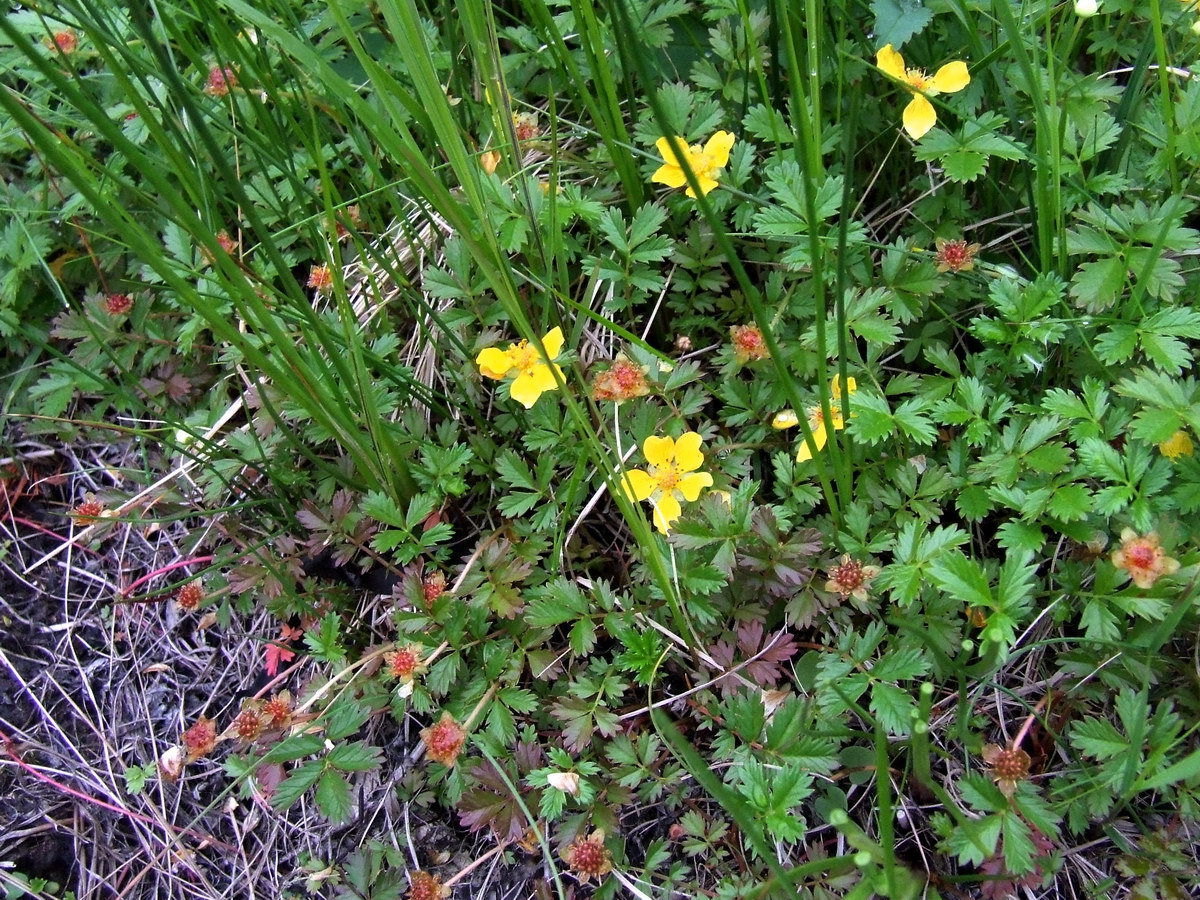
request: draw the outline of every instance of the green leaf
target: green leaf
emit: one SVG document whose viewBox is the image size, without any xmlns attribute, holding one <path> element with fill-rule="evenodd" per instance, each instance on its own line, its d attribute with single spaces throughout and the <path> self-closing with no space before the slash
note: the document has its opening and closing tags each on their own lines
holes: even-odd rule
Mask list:
<svg viewBox="0 0 1200 900">
<path fill-rule="evenodd" d="M 1093 311 L 1101 311 L 1114 305 L 1126 285 L 1126 266 L 1124 260 L 1118 256 L 1081 264 L 1072 279 L 1070 290 L 1070 294 L 1077 304 Z"/>
<path fill-rule="evenodd" d="M 349 818 L 352 808 L 349 785 L 343 776 L 337 771 L 329 769 L 322 774 L 318 782 L 315 798 L 318 807 L 325 816 L 333 823 L 340 823 L 345 821 Z"/>
<path fill-rule="evenodd" d="M 881 47 L 890 43 L 897 50 L 922 31 L 932 21 L 933 11 L 917 0 L 872 0 L 871 9 L 875 16 L 874 28 L 876 43 Z"/>
<path fill-rule="evenodd" d="M 325 769 L 324 760 L 312 760 L 292 770 L 284 780 L 279 784 L 271 798 L 271 805 L 277 809 L 285 809 L 289 807 L 314 784 L 321 776 Z"/>
<path fill-rule="evenodd" d="M 989 580 L 979 563 L 956 550 L 945 554 L 934 560 L 929 571 L 940 588 L 944 590 L 960 602 L 970 606 L 990 607 L 994 604 Z"/>
<path fill-rule="evenodd" d="M 358 741 L 348 744 L 336 746 L 327 756 L 328 765 L 345 772 L 357 771 L 368 771 L 376 768 L 382 763 L 382 751 L 380 747 L 370 745 L 362 741 Z"/>
<path fill-rule="evenodd" d="M 911 715 L 917 705 L 909 693 L 894 685 L 885 683 L 874 683 L 869 708 L 892 736 L 908 736 L 914 720 Z"/>
<path fill-rule="evenodd" d="M 1101 760 L 1111 759 L 1124 753 L 1130 749 L 1127 739 L 1108 721 L 1095 718 L 1089 718 L 1074 724 L 1071 730 L 1071 743 L 1080 751 Z"/>
<path fill-rule="evenodd" d="M 263 762 L 270 763 L 288 762 L 322 752 L 325 745 L 325 739 L 322 735 L 314 734 L 291 735 L 270 748 L 263 758 Z"/>
</svg>

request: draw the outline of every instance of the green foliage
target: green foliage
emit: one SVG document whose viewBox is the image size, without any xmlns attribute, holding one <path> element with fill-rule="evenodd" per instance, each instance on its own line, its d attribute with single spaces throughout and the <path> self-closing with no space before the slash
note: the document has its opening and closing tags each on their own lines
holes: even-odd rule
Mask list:
<svg viewBox="0 0 1200 900">
<path fill-rule="evenodd" d="M 271 621 L 248 647 L 295 653 L 296 718 L 220 751 L 227 777 L 286 819 L 305 797 L 332 823 L 351 821 L 375 772 L 407 802 L 503 841 L 539 844 L 547 859 L 598 827 L 618 869 L 655 896 L 908 897 L 977 879 L 986 891 L 1038 889 L 1083 846 L 1117 859 L 1134 897 L 1175 891 L 1182 852 L 1159 839 L 1153 866 L 1131 849 L 1128 823 L 1199 817 L 1193 654 L 1200 533 L 1200 382 L 1196 205 L 1200 87 L 1171 61 L 1192 44 L 1183 9 L 1107 0 L 1100 19 L 1079 19 L 1069 5 L 975 9 L 875 0 L 869 9 L 727 0 L 463 4 L 385 1 L 368 7 L 233 3 L 215 19 L 173 2 L 100 11 L 84 4 L 28 4 L 0 19 L 6 225 L 0 233 L 0 323 L 6 414 L 30 436 L 130 442 L 144 470 L 112 473 L 111 508 L 170 470 L 179 478 L 93 535 L 175 521 L 214 562 L 206 584 L 225 641 L 244 623 Z M 872 65 L 884 43 L 904 48 L 910 66 L 967 61 L 971 83 L 953 94 L 928 92 L 939 124 L 917 140 L 897 130 L 912 97 Z M 342 897 L 398 897 L 409 858 L 372 842 L 301 868 Z M 663 536 L 620 473 L 647 471 L 654 503 L 690 474 L 650 458 L 648 439 L 699 434 L 708 486 L 680 488 L 681 513 Z M 661 135 L 703 148 L 717 130 L 736 137 L 715 189 L 698 198 L 654 181 Z M 557 326 L 565 335 L 552 380 L 530 409 L 511 397 L 511 382 L 550 370 L 524 353 Z M 984 742 L 1012 740 L 1031 753 L 1031 776 L 1009 784 L 979 763 Z M 897 852 L 902 809 L 938 885 Z M 1127 530 L 1157 537 L 1149 564 L 1115 554 Z M 125 761 L 128 792 L 147 793 L 152 769 Z M 618 404 L 599 389 L 620 361 L 628 390 Z M 507 371 L 480 369 L 483 348 L 507 352 Z M 808 841 L 830 825 L 849 856 Z M 827 439 L 811 460 L 796 457 L 810 432 Z M 452 751 L 428 738 L 444 722 Z"/>
</svg>

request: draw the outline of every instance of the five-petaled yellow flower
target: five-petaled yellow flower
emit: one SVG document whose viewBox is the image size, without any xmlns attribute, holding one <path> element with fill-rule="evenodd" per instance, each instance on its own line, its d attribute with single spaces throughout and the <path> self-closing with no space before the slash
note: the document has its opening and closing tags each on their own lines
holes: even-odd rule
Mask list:
<svg viewBox="0 0 1200 900">
<path fill-rule="evenodd" d="M 653 174 L 651 181 L 673 188 L 677 188 L 688 184 L 682 163 L 686 163 L 693 173 L 702 193 L 706 195 L 720 184 L 715 176 L 716 171 L 728 165 L 730 151 L 736 139 L 731 132 L 719 131 L 711 136 L 703 148 L 698 144 L 689 147 L 681 136 L 671 139 L 664 137 L 658 139 L 656 146 L 665 163 Z M 675 150 L 675 144 L 683 148 L 684 156 L 682 162 Z M 692 186 L 687 186 L 686 195 L 692 198 L 696 196 Z"/>
<path fill-rule="evenodd" d="M 840 375 L 835 375 L 830 386 L 831 397 L 830 402 L 831 421 L 826 424 L 822 409 L 819 404 L 808 409 L 807 414 L 808 425 L 812 432 L 817 453 L 824 448 L 832 431 L 844 429 L 845 423 L 842 406 L 842 391 Z M 803 462 L 813 458 L 813 452 L 810 448 L 807 440 L 802 440 L 797 455 L 797 462 Z M 846 392 L 849 396 L 857 391 L 856 378 L 848 377 L 846 385 Z"/>
<path fill-rule="evenodd" d="M 501 380 L 513 372 L 516 376 L 510 385 L 510 396 L 527 408 L 531 408 L 543 392 L 555 389 L 558 385 L 555 374 L 562 378 L 562 370 L 551 361 L 561 353 L 564 338 L 561 328 L 556 327 L 541 338 L 547 357 L 542 357 L 538 350 L 525 340 L 510 345 L 506 351 L 493 346 L 482 350 L 475 360 L 482 374 L 489 378 Z"/>
<path fill-rule="evenodd" d="M 682 513 L 681 499 L 690 502 L 697 500 L 701 491 L 713 484 L 712 476 L 705 472 L 696 472 L 705 462 L 700 447 L 703 439 L 699 433 L 690 431 L 677 438 L 650 436 L 643 443 L 643 451 L 649 465 L 647 470 L 628 470 L 624 476 L 624 486 L 627 494 L 636 501 L 650 500 L 654 508 L 654 524 L 661 533 L 667 534 L 672 524 Z"/>
<path fill-rule="evenodd" d="M 878 50 L 876 66 L 886 74 L 904 83 L 913 96 L 903 113 L 903 127 L 913 140 L 919 140 L 936 124 L 936 112 L 927 97 L 943 93 L 953 93 L 961 90 L 969 84 L 970 78 L 966 64 L 961 61 L 954 61 L 944 65 L 932 76 L 927 75 L 923 69 L 907 69 L 901 54 L 889 44 Z"/>
</svg>

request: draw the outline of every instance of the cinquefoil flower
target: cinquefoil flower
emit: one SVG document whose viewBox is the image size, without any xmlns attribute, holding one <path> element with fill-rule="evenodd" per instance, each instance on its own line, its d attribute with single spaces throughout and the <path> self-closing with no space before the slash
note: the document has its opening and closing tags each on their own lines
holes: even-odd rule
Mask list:
<svg viewBox="0 0 1200 900">
<path fill-rule="evenodd" d="M 702 438 L 698 432 L 686 432 L 676 440 L 669 437 L 648 436 L 643 445 L 643 451 L 649 465 L 647 470 L 634 469 L 625 472 L 624 483 L 627 494 L 636 501 L 650 500 L 654 507 L 654 524 L 661 533 L 668 534 L 672 523 L 682 514 L 681 500 L 692 502 L 698 499 L 700 492 L 714 483 L 710 473 L 696 471 L 704 464 L 704 456 L 700 449 Z"/>
<path fill-rule="evenodd" d="M 913 96 L 903 113 L 903 127 L 913 140 L 919 140 L 936 124 L 936 110 L 926 97 L 944 93 L 953 93 L 961 90 L 969 84 L 970 78 L 966 64 L 961 61 L 954 61 L 944 65 L 932 76 L 927 75 L 923 69 L 906 69 L 903 57 L 889 44 L 878 50 L 876 65 L 884 73 L 904 83 Z"/>
<path fill-rule="evenodd" d="M 702 149 L 700 145 L 687 146 L 683 138 L 677 137 L 672 140 L 666 137 L 658 139 L 656 146 L 665 163 L 652 175 L 651 181 L 673 188 L 677 188 L 688 184 L 683 165 L 675 150 L 675 143 L 683 148 L 684 161 L 694 174 L 702 193 L 706 195 L 720 184 L 714 174 L 727 165 L 731 148 L 736 139 L 731 132 L 719 131 L 711 136 Z M 689 185 L 685 194 L 690 197 L 697 196 Z"/>
<path fill-rule="evenodd" d="M 1180 563 L 1167 555 L 1165 550 L 1161 547 L 1157 533 L 1153 532 L 1140 537 L 1133 529 L 1125 528 L 1121 534 L 1122 545 L 1112 554 L 1111 560 L 1114 566 L 1127 572 L 1136 586 L 1142 589 L 1150 589 L 1161 576 L 1173 574 L 1180 569 Z"/>
<path fill-rule="evenodd" d="M 551 361 L 561 353 L 564 338 L 561 328 L 555 327 L 541 339 L 547 354 L 545 358 L 526 339 L 512 345 L 505 351 L 495 347 L 486 348 L 477 355 L 476 362 L 484 376 L 501 381 L 513 372 L 516 376 L 510 385 L 510 395 L 527 408 L 531 408 L 543 392 L 555 389 L 558 384 L 555 373 L 562 377 L 561 369 Z"/>
<path fill-rule="evenodd" d="M 842 389 L 840 375 L 835 375 L 830 386 L 831 398 L 830 402 L 831 422 L 825 423 L 823 410 L 819 404 L 808 409 L 807 414 L 808 423 L 818 452 L 824 448 L 832 431 L 844 429 L 845 423 L 842 407 Z M 802 462 L 814 458 L 807 440 L 802 440 L 797 455 L 797 461 Z M 856 378 L 848 377 L 845 391 L 849 395 L 855 393 L 857 389 Z"/>
</svg>

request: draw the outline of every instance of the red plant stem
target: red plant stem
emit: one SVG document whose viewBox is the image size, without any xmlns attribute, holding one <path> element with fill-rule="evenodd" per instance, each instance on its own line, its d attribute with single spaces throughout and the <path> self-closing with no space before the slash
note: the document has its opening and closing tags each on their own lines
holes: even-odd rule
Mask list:
<svg viewBox="0 0 1200 900">
<path fill-rule="evenodd" d="M 195 564 L 201 564 L 211 562 L 214 558 L 213 554 L 184 560 L 180 560 L 146 574 L 121 591 L 121 597 L 126 597 L 142 584 L 158 576 L 179 568 Z"/>
<path fill-rule="evenodd" d="M 6 733 L 0 730 L 0 742 L 8 756 L 21 768 L 38 779 L 52 786 L 61 792 L 114 812 L 133 818 L 153 826 L 164 828 L 177 834 L 188 834 L 203 841 L 231 852 L 235 852 L 236 848 L 211 836 L 190 828 L 179 828 L 126 808 L 118 806 L 79 791 L 52 778 L 24 761 L 18 753 L 15 745 Z"/>
<path fill-rule="evenodd" d="M 49 528 L 35 521 L 23 517 L 10 515 L 8 518 L 11 522 L 24 525 L 35 530 L 53 537 L 64 543 L 68 541 L 68 538 Z M 97 551 L 81 545 L 76 545 L 81 549 L 95 556 L 103 555 Z"/>
</svg>

